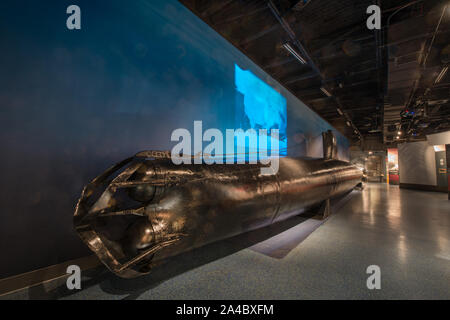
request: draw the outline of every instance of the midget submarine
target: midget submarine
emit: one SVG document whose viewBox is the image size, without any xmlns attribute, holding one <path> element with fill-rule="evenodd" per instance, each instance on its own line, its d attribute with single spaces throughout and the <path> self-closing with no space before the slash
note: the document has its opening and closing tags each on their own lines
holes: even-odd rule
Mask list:
<svg viewBox="0 0 450 320">
<path fill-rule="evenodd" d="M 172 163 L 169 152 L 144 151 L 115 165 L 89 183 L 83 190 L 74 212 L 74 227 L 79 236 L 107 267 L 118 276 L 125 278 L 133 278 L 150 272 L 152 267 L 165 259 L 210 243 L 228 238 L 275 223 L 301 213 L 308 208 L 322 208 L 322 217 L 329 213 L 329 200 L 347 193 L 362 183 L 362 171 L 348 162 L 336 160 L 336 140 L 331 131 L 323 132 L 324 158 L 320 159 L 285 157 L 279 159 L 279 171 L 274 175 L 261 175 L 262 164 L 250 164 L 176 165 Z"/>
</svg>

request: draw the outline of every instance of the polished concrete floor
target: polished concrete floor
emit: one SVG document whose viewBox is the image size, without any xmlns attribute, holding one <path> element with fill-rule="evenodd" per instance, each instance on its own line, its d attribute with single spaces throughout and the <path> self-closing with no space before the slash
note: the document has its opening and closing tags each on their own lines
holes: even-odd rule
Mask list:
<svg viewBox="0 0 450 320">
<path fill-rule="evenodd" d="M 368 184 L 363 191 L 353 191 L 346 200 L 326 222 L 320 225 L 308 219 L 298 220 L 295 225 L 286 226 L 273 234 L 266 232 L 263 238 L 253 237 L 253 243 L 241 238 L 220 244 L 213 245 L 184 257 L 169 262 L 151 275 L 131 281 L 119 279 L 102 270 L 94 271 L 85 277 L 82 290 L 74 293 L 62 288 L 51 289 L 42 286 L 17 293 L 9 298 L 113 299 L 450 299 L 450 202 L 445 194 L 408 190 L 382 184 Z M 381 290 L 368 290 L 366 283 L 368 276 L 366 270 L 369 265 L 378 265 L 381 271 Z M 301 237 L 296 246 L 290 243 L 283 251 L 276 239 L 296 238 L 303 224 L 311 233 Z"/>
</svg>

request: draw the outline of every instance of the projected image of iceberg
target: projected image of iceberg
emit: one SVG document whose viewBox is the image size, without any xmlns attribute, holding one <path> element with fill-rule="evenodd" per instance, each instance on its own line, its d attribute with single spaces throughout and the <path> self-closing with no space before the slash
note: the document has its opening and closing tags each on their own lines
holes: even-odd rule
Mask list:
<svg viewBox="0 0 450 320">
<path fill-rule="evenodd" d="M 280 156 L 287 156 L 287 105 L 285 97 L 278 92 L 273 88 L 262 80 L 249 70 L 244 70 L 235 64 L 235 84 L 237 93 L 236 97 L 235 124 L 237 128 L 248 129 L 268 129 L 268 146 L 269 150 L 274 150 L 271 145 L 276 145 L 271 141 L 270 134 L 272 129 L 279 129 L 279 152 Z M 249 145 L 246 150 L 248 153 L 252 154 L 258 150 L 258 146 Z"/>
</svg>

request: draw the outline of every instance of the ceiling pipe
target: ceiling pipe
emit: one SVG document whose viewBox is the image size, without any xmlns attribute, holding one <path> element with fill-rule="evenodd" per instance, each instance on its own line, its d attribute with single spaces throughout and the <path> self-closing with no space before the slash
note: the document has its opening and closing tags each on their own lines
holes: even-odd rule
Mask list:
<svg viewBox="0 0 450 320">
<path fill-rule="evenodd" d="M 390 22 L 393 16 L 395 15 L 402 10 L 408 7 L 416 4 L 420 2 L 422 2 L 425 0 L 417 0 L 402 6 L 398 7 L 398 9 L 391 14 L 388 18 L 387 20 L 386 29 L 388 30 L 390 26 Z"/>
<path fill-rule="evenodd" d="M 385 33 L 388 39 L 390 25 L 391 19 L 399 12 L 404 9 L 416 4 L 425 1 L 423 0 L 416 0 L 418 1 L 414 1 L 407 4 L 399 7 L 388 17 L 385 29 Z M 416 89 L 414 88 L 413 88 L 411 93 L 410 98 L 407 104 L 407 106 L 408 106 L 410 102 L 409 102 L 413 95 Z M 383 132 L 383 140 L 385 140 L 385 136 Z M 418 86 L 417 85 L 417 83 L 415 83 L 414 87 Z M 383 120 L 383 129 L 384 127 L 384 118 Z M 384 42 L 387 43 L 387 41 Z"/>
<path fill-rule="evenodd" d="M 300 53 L 309 66 L 320 76 L 321 80 L 325 79 L 324 78 L 320 71 L 299 40 L 287 21 L 283 18 L 277 8 L 271 0 L 267 0 L 267 4 L 271 11 L 288 35 L 292 42 L 299 49 Z M 345 119 L 351 123 L 351 127 L 358 133 L 356 134 L 360 140 L 364 140 L 360 132 L 356 127 L 348 115 L 344 113 Z M 329 93 L 331 98 L 333 97 L 341 110 L 345 110 L 344 109 L 338 98 Z M 321 86 L 321 91 L 323 89 L 327 90 Z"/>
<path fill-rule="evenodd" d="M 433 44 L 440 26 L 443 19 L 445 13 L 447 9 L 448 5 L 444 6 L 444 7 L 437 25 L 435 30 L 427 53 L 424 60 L 423 65 L 422 63 L 423 68 L 425 68 L 428 57 L 431 51 L 432 47 Z"/>
<path fill-rule="evenodd" d="M 430 53 L 437 34 L 445 13 L 447 11 L 448 5 L 445 5 L 440 16 L 439 20 L 437 24 L 431 41 L 426 55 L 421 65 L 424 70 L 426 67 L 426 63 Z M 414 85 L 412 89 L 411 94 L 406 105 L 406 108 L 409 108 L 413 104 L 414 96 L 418 88 L 419 83 L 419 79 L 415 80 Z M 408 122 L 408 130 L 412 129 L 414 119 L 413 119 Z M 439 83 L 437 80 L 438 80 L 441 75 L 440 74 L 433 84 L 432 87 Z M 445 67 L 440 73 L 444 73 L 441 78 L 445 75 L 446 71 L 444 72 Z M 426 90 L 422 97 L 423 97 L 430 91 Z"/>
</svg>

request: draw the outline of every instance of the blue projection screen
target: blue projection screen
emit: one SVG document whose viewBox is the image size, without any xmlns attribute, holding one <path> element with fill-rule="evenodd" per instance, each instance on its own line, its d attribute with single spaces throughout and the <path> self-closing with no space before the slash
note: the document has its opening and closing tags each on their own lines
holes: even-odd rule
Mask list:
<svg viewBox="0 0 450 320">
<path fill-rule="evenodd" d="M 235 81 L 237 93 L 236 110 L 236 127 L 244 130 L 251 129 L 267 129 L 270 136 L 270 129 L 279 129 L 279 155 L 287 155 L 287 103 L 283 95 L 259 78 L 249 70 L 244 70 L 235 64 Z M 269 150 L 271 145 L 269 141 Z"/>
</svg>

